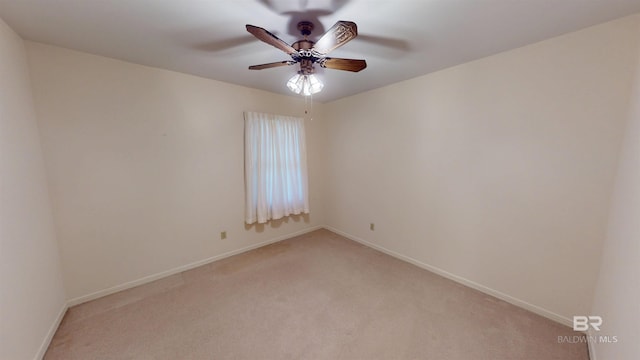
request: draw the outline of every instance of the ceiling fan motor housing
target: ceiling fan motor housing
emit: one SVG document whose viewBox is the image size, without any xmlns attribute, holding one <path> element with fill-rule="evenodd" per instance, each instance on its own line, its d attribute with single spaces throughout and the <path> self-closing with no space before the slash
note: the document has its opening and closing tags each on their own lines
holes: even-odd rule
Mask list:
<svg viewBox="0 0 640 360">
<path fill-rule="evenodd" d="M 293 48 L 298 51 L 303 50 L 309 50 L 313 48 L 314 42 L 306 39 L 305 39 L 294 42 L 292 45 Z"/>
<path fill-rule="evenodd" d="M 315 42 L 305 39 L 294 42 L 292 46 L 298 53 L 290 55 L 295 61 L 300 62 L 302 71 L 304 72 L 305 64 L 308 63 L 312 65 L 315 62 L 317 62 L 323 58 L 323 56 L 313 49 Z"/>
<path fill-rule="evenodd" d="M 307 59 L 311 61 L 311 63 L 316 62 L 323 57 L 318 52 L 313 50 L 315 42 L 307 39 L 307 36 L 311 34 L 311 32 L 314 28 L 313 22 L 305 21 L 299 22 L 297 27 L 301 32 L 304 37 L 304 39 L 295 42 L 291 45 L 298 53 L 291 56 L 297 61 L 301 61 Z M 305 72 L 305 66 L 301 63 L 301 73 Z"/>
</svg>

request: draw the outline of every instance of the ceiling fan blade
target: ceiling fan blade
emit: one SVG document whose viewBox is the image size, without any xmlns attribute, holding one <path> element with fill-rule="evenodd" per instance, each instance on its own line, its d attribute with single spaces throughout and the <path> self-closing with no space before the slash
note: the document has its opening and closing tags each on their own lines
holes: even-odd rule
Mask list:
<svg viewBox="0 0 640 360">
<path fill-rule="evenodd" d="M 365 60 L 348 59 L 336 58 L 326 58 L 320 62 L 320 66 L 324 68 L 342 70 L 354 72 L 358 72 L 366 68 L 367 65 Z"/>
<path fill-rule="evenodd" d="M 325 55 L 337 48 L 343 45 L 357 36 L 357 26 L 354 22 L 346 21 L 339 21 L 333 26 L 318 40 L 314 46 L 314 49 L 321 54 Z"/>
<path fill-rule="evenodd" d="M 263 28 L 247 24 L 246 27 L 247 31 L 253 35 L 260 40 L 277 48 L 285 52 L 290 55 L 297 53 L 295 49 L 270 32 Z"/>
<path fill-rule="evenodd" d="M 250 71 L 251 70 L 260 70 L 270 68 L 284 66 L 297 64 L 296 63 L 295 61 L 279 61 L 281 62 L 276 62 L 249 66 Z"/>
</svg>

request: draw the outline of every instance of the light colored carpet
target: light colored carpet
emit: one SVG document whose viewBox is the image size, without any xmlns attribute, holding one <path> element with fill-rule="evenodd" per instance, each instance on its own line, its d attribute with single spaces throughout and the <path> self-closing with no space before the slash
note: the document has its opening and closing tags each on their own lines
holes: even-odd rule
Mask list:
<svg viewBox="0 0 640 360">
<path fill-rule="evenodd" d="M 558 336 L 579 336 L 569 328 L 366 247 L 325 230 L 321 230 L 277 243 L 93 301 L 69 309 L 44 359 L 432 359 L 437 360 L 478 359 L 538 359 L 587 360 L 586 344 L 558 343 Z"/>
</svg>

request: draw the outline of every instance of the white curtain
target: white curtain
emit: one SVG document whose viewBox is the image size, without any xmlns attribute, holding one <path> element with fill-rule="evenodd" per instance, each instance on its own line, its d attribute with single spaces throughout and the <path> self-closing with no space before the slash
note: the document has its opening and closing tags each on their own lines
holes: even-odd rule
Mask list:
<svg viewBox="0 0 640 360">
<path fill-rule="evenodd" d="M 271 219 L 278 219 L 292 214 L 309 213 L 305 131 L 304 126 L 304 119 L 300 118 L 252 112 L 245 112 L 245 190 L 246 194 L 245 215 L 245 220 L 248 225 L 255 222 L 264 223 Z"/>
</svg>

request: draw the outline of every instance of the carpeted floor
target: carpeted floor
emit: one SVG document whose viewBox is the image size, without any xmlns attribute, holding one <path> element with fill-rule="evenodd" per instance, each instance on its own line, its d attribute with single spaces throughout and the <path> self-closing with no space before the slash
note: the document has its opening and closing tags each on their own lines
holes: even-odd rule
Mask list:
<svg viewBox="0 0 640 360">
<path fill-rule="evenodd" d="M 277 243 L 68 309 L 44 359 L 387 359 L 480 360 L 589 359 L 585 343 L 558 343 L 558 336 L 580 336 L 569 328 L 366 247 L 325 230 L 321 230 Z"/>
</svg>

